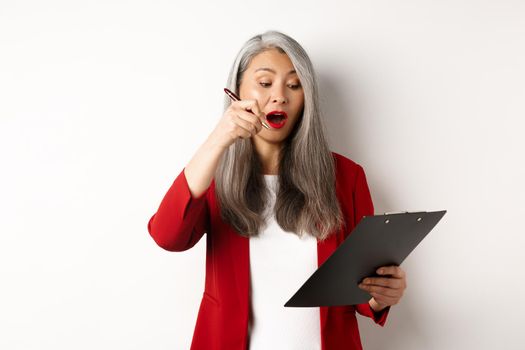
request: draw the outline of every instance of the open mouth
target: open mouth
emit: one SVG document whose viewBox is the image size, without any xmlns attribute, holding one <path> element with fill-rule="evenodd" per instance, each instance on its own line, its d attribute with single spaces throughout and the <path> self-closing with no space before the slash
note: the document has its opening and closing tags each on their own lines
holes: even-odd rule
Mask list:
<svg viewBox="0 0 525 350">
<path fill-rule="evenodd" d="M 266 115 L 266 119 L 272 128 L 280 128 L 284 126 L 288 117 L 285 111 L 272 111 Z"/>
</svg>

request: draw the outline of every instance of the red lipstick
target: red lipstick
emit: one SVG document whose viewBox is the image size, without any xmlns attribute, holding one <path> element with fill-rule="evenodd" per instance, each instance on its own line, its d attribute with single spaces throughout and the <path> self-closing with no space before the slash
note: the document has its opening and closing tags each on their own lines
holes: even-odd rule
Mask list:
<svg viewBox="0 0 525 350">
<path fill-rule="evenodd" d="M 283 127 L 285 125 L 288 118 L 287 113 L 283 111 L 275 110 L 270 112 L 266 115 L 266 118 L 269 124 L 274 128 L 279 129 Z"/>
</svg>

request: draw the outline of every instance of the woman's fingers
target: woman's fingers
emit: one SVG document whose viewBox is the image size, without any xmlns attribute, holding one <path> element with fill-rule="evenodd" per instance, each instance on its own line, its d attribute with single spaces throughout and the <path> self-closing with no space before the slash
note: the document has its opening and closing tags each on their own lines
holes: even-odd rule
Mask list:
<svg viewBox="0 0 525 350">
<path fill-rule="evenodd" d="M 237 127 L 235 131 L 236 132 L 238 137 L 247 138 L 251 137 L 259 132 L 261 127 L 258 128 L 256 125 L 251 122 L 244 119 L 237 115 L 233 116 L 233 120 Z"/>
<path fill-rule="evenodd" d="M 262 124 L 260 118 L 255 115 L 251 114 L 251 113 L 246 111 L 240 110 L 237 115 L 239 118 L 251 125 L 248 127 L 254 126 L 256 130 L 256 134 L 262 130 Z M 247 125 L 245 124 L 243 123 L 243 125 Z"/>
<path fill-rule="evenodd" d="M 398 266 L 383 266 L 377 270 L 377 273 L 388 277 L 366 277 L 358 287 L 367 292 L 374 297 L 374 298 L 379 304 L 386 305 L 393 305 L 399 303 L 400 300 L 406 288 L 406 273 Z"/>
<path fill-rule="evenodd" d="M 392 277 L 399 278 L 405 278 L 405 272 L 398 266 L 392 265 L 394 266 L 386 266 L 380 267 L 377 271 L 378 274 L 383 275 L 391 275 Z"/>
<path fill-rule="evenodd" d="M 262 116 L 262 112 L 258 104 L 257 100 L 253 99 L 248 99 L 246 100 L 236 101 L 231 104 L 235 107 L 233 108 L 239 108 L 246 111 L 250 111 L 256 116 Z"/>
<path fill-rule="evenodd" d="M 403 286 L 403 282 L 401 279 L 393 278 L 371 277 L 369 277 L 364 279 L 362 283 L 365 285 L 373 285 L 386 287 L 391 288 L 402 288 Z"/>
<path fill-rule="evenodd" d="M 238 115 L 244 119 L 252 122 L 257 125 L 260 124 L 262 129 L 262 121 L 266 119 L 266 116 L 264 112 L 262 112 L 258 104 L 257 100 L 243 100 L 234 102 L 233 107 L 235 109 L 239 112 Z"/>
<path fill-rule="evenodd" d="M 365 285 L 360 287 L 362 288 L 362 289 L 370 293 L 375 293 L 386 296 L 391 297 L 397 297 L 401 295 L 402 295 L 402 289 L 397 289 L 386 287 L 379 286 L 375 285 Z"/>
<path fill-rule="evenodd" d="M 261 118 L 265 118 L 264 113 L 261 112 L 256 100 L 244 100 L 242 101 L 233 101 L 231 105 L 226 109 L 222 117 L 210 136 L 217 146 L 226 148 L 235 142 L 240 138 L 249 138 L 260 132 L 263 128 Z"/>
<path fill-rule="evenodd" d="M 369 294 L 376 300 L 377 303 L 386 306 L 384 307 L 394 305 L 399 303 L 399 299 L 397 298 L 391 297 L 387 297 L 383 295 L 376 293 L 373 292 Z"/>
</svg>

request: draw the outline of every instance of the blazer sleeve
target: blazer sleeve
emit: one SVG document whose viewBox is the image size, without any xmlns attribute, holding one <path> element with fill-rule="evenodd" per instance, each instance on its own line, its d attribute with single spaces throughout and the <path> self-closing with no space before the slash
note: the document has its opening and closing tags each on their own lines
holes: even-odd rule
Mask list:
<svg viewBox="0 0 525 350">
<path fill-rule="evenodd" d="M 209 206 L 206 198 L 209 188 L 199 197 L 193 198 L 190 191 L 184 171 L 185 167 L 176 178 L 163 198 L 157 211 L 150 219 L 147 226 L 149 234 L 157 244 L 162 248 L 169 251 L 183 251 L 191 248 L 198 242 L 205 232 L 209 232 L 210 222 Z"/>
<path fill-rule="evenodd" d="M 354 206 L 354 228 L 364 216 L 374 215 L 374 208 L 364 169 L 359 164 L 358 167 L 356 177 L 356 182 L 354 188 L 353 198 Z M 361 315 L 372 318 L 374 322 L 382 326 L 385 324 L 390 308 L 390 306 L 376 313 L 371 307 L 369 303 L 365 303 L 355 305 L 356 311 Z"/>
</svg>

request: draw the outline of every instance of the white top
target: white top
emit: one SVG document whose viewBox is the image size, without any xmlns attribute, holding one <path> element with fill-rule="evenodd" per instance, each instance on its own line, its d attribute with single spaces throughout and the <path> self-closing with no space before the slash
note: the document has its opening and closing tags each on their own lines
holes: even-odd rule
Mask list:
<svg viewBox="0 0 525 350">
<path fill-rule="evenodd" d="M 277 223 L 272 213 L 275 202 L 276 191 L 278 184 L 278 175 L 264 175 L 265 181 L 271 191 L 271 199 L 266 208 L 265 215 L 268 215 L 267 225 L 261 232 L 259 237 L 251 237 L 249 241 L 250 255 L 251 301 L 252 311 L 249 326 L 250 345 L 249 350 L 285 349 L 290 350 L 321 350 L 320 329 L 320 312 L 319 307 L 303 308 L 284 308 L 285 303 L 317 268 L 317 240 L 309 235 L 304 235 L 302 239 L 296 234 L 283 231 Z"/>
</svg>

